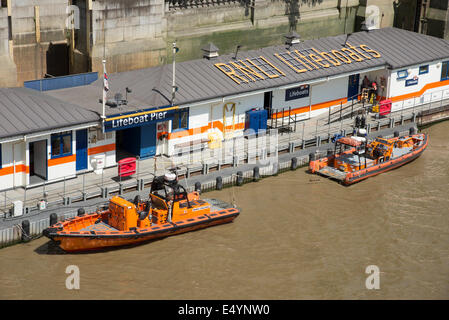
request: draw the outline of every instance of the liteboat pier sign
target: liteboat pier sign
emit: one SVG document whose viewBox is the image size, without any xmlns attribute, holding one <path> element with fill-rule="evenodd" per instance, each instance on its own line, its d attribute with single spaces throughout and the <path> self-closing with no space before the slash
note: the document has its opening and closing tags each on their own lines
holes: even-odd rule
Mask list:
<svg viewBox="0 0 449 320">
<path fill-rule="evenodd" d="M 148 125 L 162 121 L 165 121 L 173 119 L 175 113 L 179 106 L 166 106 L 161 108 L 154 108 L 143 110 L 136 112 L 132 112 L 119 115 L 116 115 L 106 118 L 104 122 L 104 131 L 106 132 L 125 129 L 135 127 Z"/>
</svg>

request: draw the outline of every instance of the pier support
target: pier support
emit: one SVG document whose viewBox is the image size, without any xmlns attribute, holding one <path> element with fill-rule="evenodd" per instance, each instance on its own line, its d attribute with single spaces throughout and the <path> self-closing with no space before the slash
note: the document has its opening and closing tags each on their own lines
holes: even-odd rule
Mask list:
<svg viewBox="0 0 449 320">
<path fill-rule="evenodd" d="M 30 224 L 29 220 L 23 220 L 22 223 L 22 232 L 21 239 L 23 242 L 27 242 L 30 241 Z"/>
<path fill-rule="evenodd" d="M 71 203 L 71 198 L 69 197 L 63 197 L 63 205 L 66 206 L 70 205 Z"/>
<path fill-rule="evenodd" d="M 238 160 L 239 162 L 238 156 L 234 156 L 233 159 L 233 167 L 237 167 L 238 165 Z"/>
<path fill-rule="evenodd" d="M 253 177 L 254 181 L 258 181 L 260 178 L 260 168 L 256 166 L 255 168 L 254 166 L 253 173 Z"/>
<path fill-rule="evenodd" d="M 289 145 L 289 153 L 293 153 L 295 148 L 295 146 L 294 142 L 290 142 Z"/>
<path fill-rule="evenodd" d="M 109 192 L 108 187 L 104 187 L 102 188 L 101 189 L 101 194 L 102 198 L 108 198 Z"/>
<path fill-rule="evenodd" d="M 220 177 L 219 175 L 216 179 L 216 190 L 222 190 L 223 188 L 223 183 L 221 175 Z"/>
</svg>

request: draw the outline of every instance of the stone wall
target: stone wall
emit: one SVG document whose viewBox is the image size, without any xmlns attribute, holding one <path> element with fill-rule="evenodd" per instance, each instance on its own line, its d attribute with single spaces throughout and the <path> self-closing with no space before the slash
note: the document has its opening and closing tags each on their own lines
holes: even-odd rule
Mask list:
<svg viewBox="0 0 449 320">
<path fill-rule="evenodd" d="M 17 73 L 16 67 L 10 53 L 9 46 L 9 38 L 8 17 L 7 8 L 0 8 L 0 87 L 10 87 L 16 85 L 17 80 L 16 71 Z"/>
<path fill-rule="evenodd" d="M 358 0 L 343 1 L 339 0 L 252 0 L 252 4 L 247 0 L 233 1 L 214 1 L 210 0 L 196 1 L 130 0 L 96 0 L 93 4 L 92 17 L 93 30 L 92 71 L 102 71 L 101 61 L 105 52 L 108 72 L 116 72 L 153 66 L 171 62 L 172 41 L 176 41 L 180 50 L 176 58 L 180 61 L 198 58 L 202 55 L 200 48 L 210 41 L 220 48 L 220 54 L 233 52 L 238 44 L 244 50 L 283 43 L 283 36 L 291 29 L 297 30 L 304 39 L 316 38 L 353 31 Z"/>
<path fill-rule="evenodd" d="M 45 77 L 45 74 L 59 75 L 68 73 L 67 48 L 67 42 L 65 29 L 67 0 L 14 0 L 10 2 L 10 6 L 12 20 L 11 27 L 12 38 L 13 42 L 12 49 L 13 58 L 9 57 L 15 66 L 5 75 L 2 73 L 1 84 L 3 87 L 5 82 L 14 85 L 22 85 L 23 81 Z M 0 37 L 1 41 L 0 48 L 0 64 L 3 68 L 3 61 L 9 62 L 7 58 L 1 56 L 3 56 L 5 40 L 8 44 L 8 33 L 7 16 L 5 17 L 4 12 L 6 8 L 0 9 Z M 6 20 L 6 31 L 2 31 L 4 24 Z M 35 19 L 37 13 L 40 19 Z M 41 31 L 36 34 L 36 30 Z"/>
<path fill-rule="evenodd" d="M 111 73 L 154 66 L 172 62 L 171 43 L 175 40 L 180 50 L 177 56 L 178 61 L 200 58 L 202 54 L 200 48 L 209 42 L 213 42 L 220 50 L 220 54 L 233 52 L 238 44 L 244 50 L 284 43 L 284 34 L 295 29 L 303 39 L 317 38 L 358 31 L 361 23 L 369 13 L 366 9 L 375 4 L 379 10 L 379 27 L 394 26 L 412 30 L 417 9 L 415 0 L 180 0 L 11 0 L 13 45 L 10 51 L 8 43 L 8 21 L 6 8 L 0 8 L 0 86 L 13 85 L 22 85 L 23 81 L 41 78 L 49 74 L 54 76 L 91 71 L 102 71 L 102 60 L 105 55 L 107 62 L 107 71 Z M 447 10 L 431 8 L 427 12 L 429 34 L 448 38 L 448 21 Z M 80 29 L 71 33 L 66 24 L 67 17 L 66 8 L 72 4 L 79 8 Z M 40 40 L 36 33 L 35 6 L 39 7 Z M 440 2 L 432 0 L 431 4 Z"/>
</svg>

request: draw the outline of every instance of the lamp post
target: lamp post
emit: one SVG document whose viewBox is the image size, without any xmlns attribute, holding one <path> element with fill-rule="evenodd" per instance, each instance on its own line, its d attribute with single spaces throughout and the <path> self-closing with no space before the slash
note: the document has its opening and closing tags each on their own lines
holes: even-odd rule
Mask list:
<svg viewBox="0 0 449 320">
<path fill-rule="evenodd" d="M 173 42 L 173 66 L 172 85 L 172 98 L 171 103 L 172 107 L 174 105 L 175 95 L 177 89 L 175 81 L 176 69 L 175 63 L 176 59 L 175 60 L 176 54 L 179 50 L 178 46 L 177 48 L 176 46 L 176 42 L 177 41 Z"/>
</svg>

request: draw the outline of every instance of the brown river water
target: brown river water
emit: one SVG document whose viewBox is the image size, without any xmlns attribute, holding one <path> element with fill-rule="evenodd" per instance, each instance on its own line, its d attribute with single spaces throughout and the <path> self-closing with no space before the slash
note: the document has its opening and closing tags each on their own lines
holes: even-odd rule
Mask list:
<svg viewBox="0 0 449 320">
<path fill-rule="evenodd" d="M 430 134 L 430 144 L 422 156 L 408 165 L 349 187 L 307 173 L 305 168 L 234 188 L 208 193 L 203 197 L 213 197 L 228 201 L 234 196 L 237 204 L 242 210 L 240 216 L 232 223 L 167 238 L 140 246 L 104 252 L 85 254 L 62 254 L 50 249 L 46 238 L 5 248 L 0 250 L 0 299 L 449 299 L 449 122 L 443 122 L 423 130 Z M 65 272 L 68 265 L 77 265 L 80 271 L 80 290 L 67 290 L 65 283 L 68 276 Z M 380 289 L 368 290 L 364 283 L 369 275 L 364 272 L 368 265 L 377 265 L 380 271 Z"/>
</svg>

